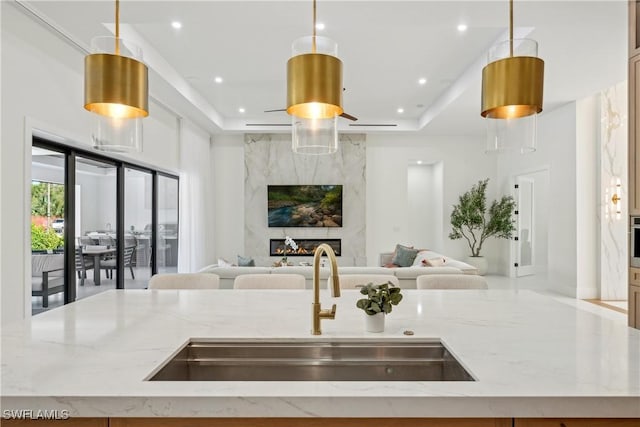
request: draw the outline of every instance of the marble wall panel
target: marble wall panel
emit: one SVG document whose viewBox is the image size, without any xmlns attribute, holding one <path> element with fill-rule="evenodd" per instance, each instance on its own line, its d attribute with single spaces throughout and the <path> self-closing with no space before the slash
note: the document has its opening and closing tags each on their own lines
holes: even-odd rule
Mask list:
<svg viewBox="0 0 640 427">
<path fill-rule="evenodd" d="M 628 138 L 627 123 L 627 83 L 623 82 L 602 92 L 600 96 L 600 114 L 601 118 L 600 133 L 600 190 L 602 206 L 600 218 L 600 278 L 601 284 L 600 291 L 602 300 L 627 300 L 628 251 L 627 247 L 628 211 L 628 193 L 626 188 L 628 164 L 627 145 Z M 615 192 L 621 199 L 616 205 L 610 200 Z"/>
<path fill-rule="evenodd" d="M 318 156 L 294 154 L 291 149 L 291 136 L 287 134 L 246 134 L 244 146 L 245 154 L 245 222 L 245 255 L 252 256 L 258 265 L 270 265 L 280 257 L 269 257 L 269 239 L 290 236 L 294 239 L 342 238 L 342 256 L 338 258 L 339 265 L 366 265 L 365 218 L 366 186 L 365 175 L 366 161 L 365 134 L 341 134 L 338 152 L 332 155 L 324 155 Z M 273 228 L 268 226 L 267 217 L 267 185 L 343 185 L 343 226 L 334 228 L 318 227 Z M 298 257 L 289 260 L 296 263 L 312 261 L 311 257 Z"/>
</svg>

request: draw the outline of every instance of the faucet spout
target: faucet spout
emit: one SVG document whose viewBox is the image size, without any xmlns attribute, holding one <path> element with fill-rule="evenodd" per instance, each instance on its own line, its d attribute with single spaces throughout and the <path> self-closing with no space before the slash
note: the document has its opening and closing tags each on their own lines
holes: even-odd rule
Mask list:
<svg viewBox="0 0 640 427">
<path fill-rule="evenodd" d="M 340 297 L 340 288 L 337 261 L 333 249 L 327 244 L 322 243 L 318 246 L 314 252 L 313 269 L 313 283 L 314 299 L 312 305 L 312 328 L 311 333 L 314 335 L 321 335 L 321 319 L 335 319 L 336 305 L 333 305 L 331 310 L 322 309 L 320 302 L 320 259 L 322 254 L 326 254 L 329 259 L 331 267 L 332 286 L 331 291 L 332 297 Z"/>
</svg>

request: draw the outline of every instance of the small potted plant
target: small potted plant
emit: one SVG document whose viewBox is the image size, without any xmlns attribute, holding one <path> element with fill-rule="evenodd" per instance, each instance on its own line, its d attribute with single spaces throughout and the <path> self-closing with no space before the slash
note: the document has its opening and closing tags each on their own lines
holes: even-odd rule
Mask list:
<svg viewBox="0 0 640 427">
<path fill-rule="evenodd" d="M 370 283 L 364 286 L 360 289 L 360 293 L 368 297 L 357 300 L 356 306 L 365 312 L 365 322 L 366 331 L 371 332 L 384 332 L 384 327 L 385 315 L 392 312 L 392 306 L 399 304 L 403 297 L 400 288 L 394 286 L 390 281 L 386 283 L 377 285 Z"/>
</svg>

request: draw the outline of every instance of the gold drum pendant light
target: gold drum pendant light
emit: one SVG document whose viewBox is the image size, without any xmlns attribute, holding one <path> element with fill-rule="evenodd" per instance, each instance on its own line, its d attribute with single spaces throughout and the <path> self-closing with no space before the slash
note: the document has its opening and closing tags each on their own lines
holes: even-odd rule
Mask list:
<svg viewBox="0 0 640 427">
<path fill-rule="evenodd" d="M 316 1 L 313 0 L 313 36 L 300 38 L 293 43 L 293 53 L 287 64 L 287 113 L 292 116 L 292 150 L 297 153 L 306 154 L 331 154 L 336 152 L 338 139 L 337 126 L 337 119 L 344 111 L 342 105 L 342 63 L 337 56 L 337 44 L 330 39 L 316 36 Z"/>
<path fill-rule="evenodd" d="M 513 0 L 509 0 L 509 40 L 496 45 L 489 51 L 489 63 L 484 67 L 482 75 L 482 87 L 481 116 L 487 119 L 487 152 L 495 152 L 515 150 L 522 153 L 535 151 L 536 133 L 536 116 L 543 108 L 544 61 L 537 57 L 537 44 L 534 40 L 513 38 Z"/>
<path fill-rule="evenodd" d="M 97 37 L 92 40 L 92 54 L 85 56 L 85 79 L 84 86 L 85 102 L 84 109 L 96 114 L 92 138 L 95 148 L 106 151 L 126 152 L 131 151 L 141 151 L 142 139 L 142 124 L 141 119 L 148 116 L 148 67 L 138 59 L 142 58 L 142 50 L 131 43 L 120 38 L 119 14 L 119 0 L 115 1 L 115 37 Z"/>
</svg>

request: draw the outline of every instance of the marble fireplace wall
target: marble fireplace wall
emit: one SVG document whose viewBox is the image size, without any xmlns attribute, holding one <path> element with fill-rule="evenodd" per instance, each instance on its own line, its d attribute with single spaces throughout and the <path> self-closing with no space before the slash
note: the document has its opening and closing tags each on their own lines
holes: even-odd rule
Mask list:
<svg viewBox="0 0 640 427">
<path fill-rule="evenodd" d="M 244 143 L 245 165 L 244 185 L 245 217 L 245 237 L 244 241 L 245 255 L 253 257 L 258 265 L 270 265 L 281 257 L 269 257 L 269 239 L 281 239 L 288 235 L 295 239 L 342 239 L 342 255 L 337 259 L 340 265 L 366 265 L 366 233 L 365 216 L 366 188 L 365 175 L 366 161 L 365 134 L 341 134 L 338 152 L 334 155 L 320 156 L 294 154 L 291 150 L 291 134 L 246 134 Z M 268 227 L 267 216 L 267 185 L 343 185 L 343 227 L 292 227 L 280 228 Z M 295 257 L 292 262 L 310 262 L 313 257 Z"/>
<path fill-rule="evenodd" d="M 628 253 L 627 247 L 628 212 L 627 208 L 628 194 L 626 186 L 628 173 L 628 162 L 627 147 L 628 143 L 627 118 L 627 83 L 623 82 L 600 93 L 600 145 L 599 149 L 600 165 L 600 192 L 601 196 L 600 223 L 600 299 L 605 300 L 627 300 Z M 614 193 L 622 198 L 615 206 L 611 200 Z M 621 183 L 621 187 L 617 187 L 616 183 Z M 621 212 L 617 213 L 617 206 Z"/>
</svg>

